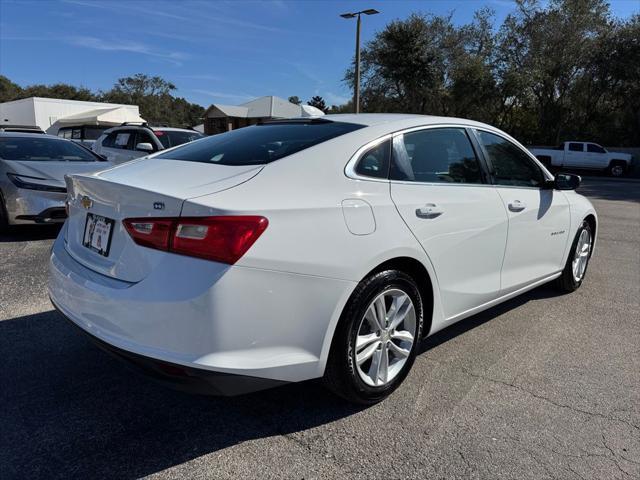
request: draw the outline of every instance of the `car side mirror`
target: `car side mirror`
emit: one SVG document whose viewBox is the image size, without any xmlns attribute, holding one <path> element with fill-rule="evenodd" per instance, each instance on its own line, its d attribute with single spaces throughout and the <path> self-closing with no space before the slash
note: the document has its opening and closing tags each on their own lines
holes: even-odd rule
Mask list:
<svg viewBox="0 0 640 480">
<path fill-rule="evenodd" d="M 136 146 L 136 150 L 148 152 L 152 152 L 153 151 L 153 147 L 151 143 L 145 142 L 141 143 L 138 143 Z"/>
<path fill-rule="evenodd" d="M 581 182 L 581 178 L 579 175 L 563 173 L 560 173 L 555 176 L 554 184 L 554 188 L 558 190 L 576 190 L 579 186 Z"/>
</svg>

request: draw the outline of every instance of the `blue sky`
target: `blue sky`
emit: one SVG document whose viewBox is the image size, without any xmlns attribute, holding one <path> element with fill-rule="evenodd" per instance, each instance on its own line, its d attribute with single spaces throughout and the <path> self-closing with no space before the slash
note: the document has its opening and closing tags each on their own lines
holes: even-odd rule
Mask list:
<svg viewBox="0 0 640 480">
<path fill-rule="evenodd" d="M 470 22 L 475 10 L 487 6 L 495 10 L 498 23 L 515 7 L 511 0 L 429 0 L 417 1 L 373 0 L 362 1 L 278 0 L 217 1 L 209 0 L 0 0 L 0 73 L 21 85 L 63 82 L 95 89 L 109 89 L 117 78 L 138 73 L 158 75 L 176 84 L 179 95 L 204 106 L 214 103 L 238 104 L 260 95 L 297 96 L 306 101 L 313 95 L 322 95 L 328 104 L 343 104 L 351 94 L 341 79 L 353 55 L 356 21 L 339 18 L 340 13 L 374 7 L 382 13 L 363 18 L 362 40 L 366 41 L 393 19 L 404 18 L 416 11 L 440 14 L 453 13 L 454 23 Z M 613 13 L 620 18 L 640 10 L 640 0 L 619 0 L 611 2 Z"/>
</svg>

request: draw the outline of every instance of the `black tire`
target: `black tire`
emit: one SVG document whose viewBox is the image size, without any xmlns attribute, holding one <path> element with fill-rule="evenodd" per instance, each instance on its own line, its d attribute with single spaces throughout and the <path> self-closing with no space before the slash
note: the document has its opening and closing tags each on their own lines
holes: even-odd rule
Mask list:
<svg viewBox="0 0 640 480">
<path fill-rule="evenodd" d="M 590 224 L 584 220 L 577 232 L 573 242 L 563 271 L 561 275 L 556 281 L 556 285 L 559 290 L 566 293 L 571 293 L 578 289 L 581 285 L 586 275 L 593 245 L 593 233 Z M 586 266 L 582 275 L 578 280 L 574 277 L 573 268 L 573 262 L 580 237 L 585 229 L 590 235 L 591 246 L 589 249 Z"/>
<path fill-rule="evenodd" d="M 8 223 L 8 217 L 5 205 L 3 196 L 1 191 L 0 193 L 0 233 L 4 233 L 8 231 L 9 226 Z"/>
<path fill-rule="evenodd" d="M 423 320 L 423 301 L 415 281 L 409 275 L 397 270 L 385 270 L 371 275 L 359 283 L 346 305 L 335 332 L 323 380 L 326 387 L 343 398 L 351 402 L 366 405 L 371 405 L 381 401 L 391 394 L 405 379 L 413 364 L 422 338 Z M 361 322 L 369 306 L 377 296 L 390 289 L 398 289 L 409 296 L 415 309 L 415 333 L 411 350 L 402 368 L 395 377 L 383 386 L 370 386 L 361 379 L 356 367 L 355 354 L 355 342 Z"/>
<path fill-rule="evenodd" d="M 610 162 L 607 172 L 610 176 L 617 177 L 623 177 L 626 172 L 627 166 L 626 162 L 619 160 L 614 160 Z"/>
</svg>

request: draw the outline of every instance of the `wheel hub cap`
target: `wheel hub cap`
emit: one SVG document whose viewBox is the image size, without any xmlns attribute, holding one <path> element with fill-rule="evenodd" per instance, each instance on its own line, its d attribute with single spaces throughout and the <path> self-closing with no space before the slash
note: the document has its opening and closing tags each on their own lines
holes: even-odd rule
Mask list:
<svg viewBox="0 0 640 480">
<path fill-rule="evenodd" d="M 592 241 L 591 236 L 588 230 L 582 230 L 578 240 L 574 254 L 574 258 L 572 262 L 572 269 L 574 280 L 577 282 L 581 281 L 584 276 L 587 266 L 590 254 Z"/>
<path fill-rule="evenodd" d="M 416 333 L 416 312 L 411 298 L 404 291 L 397 289 L 390 289 L 378 295 L 368 307 L 359 325 L 355 348 L 355 359 L 358 373 L 360 377 L 368 386 L 382 386 L 392 381 L 402 370 L 410 354 Z"/>
</svg>

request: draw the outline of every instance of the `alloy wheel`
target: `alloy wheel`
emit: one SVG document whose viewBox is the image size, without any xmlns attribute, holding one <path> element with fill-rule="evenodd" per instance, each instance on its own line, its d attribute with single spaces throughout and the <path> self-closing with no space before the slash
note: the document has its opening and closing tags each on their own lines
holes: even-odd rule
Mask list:
<svg viewBox="0 0 640 480">
<path fill-rule="evenodd" d="M 584 276 L 587 266 L 591 249 L 591 236 L 588 230 L 584 229 L 580 234 L 576 247 L 572 264 L 573 277 L 576 282 L 580 282 Z"/>
<path fill-rule="evenodd" d="M 390 289 L 381 293 L 369 304 L 358 328 L 355 347 L 355 361 L 360 379 L 369 386 L 379 387 L 388 384 L 401 372 L 409 357 L 415 340 L 416 330 L 416 313 L 414 305 L 409 295 L 400 289 Z"/>
</svg>

